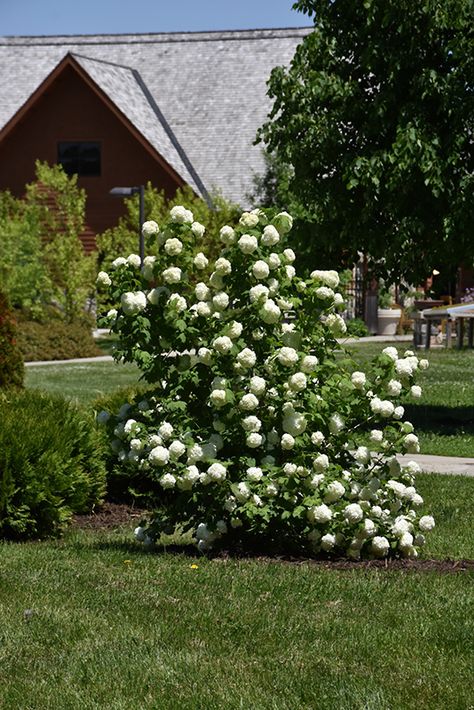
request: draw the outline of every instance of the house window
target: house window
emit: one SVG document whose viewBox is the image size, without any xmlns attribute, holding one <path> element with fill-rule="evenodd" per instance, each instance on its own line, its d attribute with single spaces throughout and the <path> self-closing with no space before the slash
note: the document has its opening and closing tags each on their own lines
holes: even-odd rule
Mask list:
<svg viewBox="0 0 474 710">
<path fill-rule="evenodd" d="M 101 172 L 101 151 L 99 142 L 74 142 L 58 142 L 58 162 L 63 168 L 67 175 L 77 174 L 79 176 L 100 176 Z"/>
</svg>

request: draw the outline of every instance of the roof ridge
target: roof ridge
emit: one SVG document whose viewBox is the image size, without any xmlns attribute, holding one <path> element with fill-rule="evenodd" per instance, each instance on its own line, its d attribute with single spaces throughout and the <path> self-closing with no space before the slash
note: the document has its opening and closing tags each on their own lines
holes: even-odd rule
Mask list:
<svg viewBox="0 0 474 710">
<path fill-rule="evenodd" d="M 173 146 L 177 152 L 185 166 L 188 170 L 209 207 L 212 209 L 213 205 L 210 195 L 199 175 L 193 165 L 186 152 L 177 138 L 174 132 L 140 74 L 136 69 L 132 69 L 132 73 L 150 106 L 169 138 Z"/>
<path fill-rule="evenodd" d="M 300 32 L 313 30 L 314 26 L 303 26 L 299 27 L 279 28 L 262 28 L 231 30 L 217 30 L 186 32 L 182 31 L 155 33 L 127 33 L 117 34 L 113 33 L 74 35 L 0 36 L 0 46 L 16 47 L 25 46 L 65 46 L 69 44 L 87 46 L 105 45 L 164 44 L 199 42 L 232 41 L 272 39 L 276 36 L 283 38 L 299 36 Z"/>
<path fill-rule="evenodd" d="M 76 52 L 67 52 L 70 56 L 79 58 L 94 62 L 128 70 L 133 72 L 133 67 L 123 64 L 116 63 L 111 61 L 88 56 L 80 54 Z"/>
</svg>

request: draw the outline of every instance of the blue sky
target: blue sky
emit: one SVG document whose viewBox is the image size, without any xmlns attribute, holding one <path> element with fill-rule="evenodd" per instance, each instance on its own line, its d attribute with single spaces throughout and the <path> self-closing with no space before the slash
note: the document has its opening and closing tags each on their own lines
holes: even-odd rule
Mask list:
<svg viewBox="0 0 474 710">
<path fill-rule="evenodd" d="M 94 0 L 0 0 L 0 35 L 44 35 L 67 34 L 123 33 L 187 31 L 307 26 L 311 24 L 305 15 L 292 10 L 293 0 Z"/>
</svg>

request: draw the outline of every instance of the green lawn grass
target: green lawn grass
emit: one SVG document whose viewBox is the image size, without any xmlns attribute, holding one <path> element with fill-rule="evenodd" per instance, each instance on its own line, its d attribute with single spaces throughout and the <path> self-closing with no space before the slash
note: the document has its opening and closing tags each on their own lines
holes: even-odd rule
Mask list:
<svg viewBox="0 0 474 710">
<path fill-rule="evenodd" d="M 87 404 L 102 395 L 110 392 L 120 387 L 136 384 L 141 376 L 137 366 L 130 364 L 120 365 L 114 362 L 102 361 L 72 364 L 55 364 L 39 366 L 30 366 L 26 368 L 26 386 L 47 391 L 53 394 L 59 394 L 74 399 L 83 404 Z"/>
<path fill-rule="evenodd" d="M 420 375 L 419 381 L 423 389 L 422 397 L 416 404 L 412 399 L 405 402 L 406 418 L 412 422 L 420 439 L 421 453 L 439 455 L 474 457 L 474 350 L 463 350 L 440 348 L 427 351 L 421 350 L 417 351 L 418 357 L 426 357 L 430 363 L 430 367 Z M 392 343 L 358 343 L 346 347 L 355 356 L 362 367 L 374 356 L 380 353 L 382 349 Z M 400 353 L 411 347 L 410 343 L 395 344 Z"/>
<path fill-rule="evenodd" d="M 375 569 L 330 570 L 309 563 L 291 564 L 266 560 L 208 559 L 164 552 L 145 552 L 131 541 L 131 529 L 100 533 L 72 530 L 60 541 L 2 545 L 0 561 L 0 707 L 4 710 L 129 710 L 236 710 L 240 708 L 255 710 L 410 710 L 465 710 L 474 706 L 472 671 L 474 664 L 474 572 L 448 573 Z M 437 514 L 437 530 L 431 536 L 426 556 L 444 556 L 448 547 L 452 557 L 474 557 L 468 502 L 474 498 L 474 479 L 422 475 L 418 481 L 429 508 Z"/>
</svg>

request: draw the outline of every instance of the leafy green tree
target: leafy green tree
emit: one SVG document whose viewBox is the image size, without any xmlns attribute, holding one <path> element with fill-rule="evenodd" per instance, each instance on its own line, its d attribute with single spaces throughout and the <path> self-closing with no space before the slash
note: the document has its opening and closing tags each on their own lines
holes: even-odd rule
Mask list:
<svg viewBox="0 0 474 710">
<path fill-rule="evenodd" d="M 53 287 L 53 298 L 59 306 L 66 320 L 70 322 L 82 318 L 87 299 L 94 294 L 94 288 L 96 269 L 96 254 L 85 255 L 80 235 L 84 228 L 86 192 L 77 186 L 77 176 L 68 177 L 59 165 L 50 166 L 46 163 L 36 162 L 36 182 L 27 185 L 25 202 L 38 216 L 38 230 L 43 245 L 43 255 Z"/>
<path fill-rule="evenodd" d="M 308 266 L 352 263 L 360 250 L 371 256 L 371 270 L 391 281 L 403 277 L 418 283 L 435 267 L 442 268 L 473 260 L 474 198 L 474 0 L 363 0 L 299 0 L 293 7 L 314 18 L 315 28 L 299 45 L 289 68 L 274 68 L 269 83 L 269 96 L 275 100 L 269 119 L 257 136 L 282 165 L 291 167 L 286 207 L 297 217 L 296 232 Z"/>
</svg>

